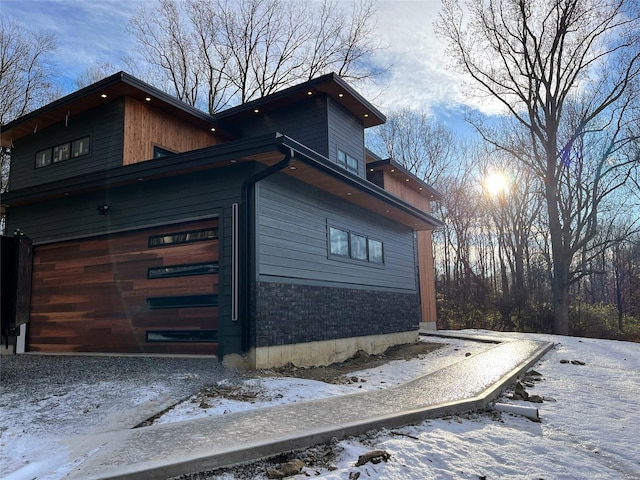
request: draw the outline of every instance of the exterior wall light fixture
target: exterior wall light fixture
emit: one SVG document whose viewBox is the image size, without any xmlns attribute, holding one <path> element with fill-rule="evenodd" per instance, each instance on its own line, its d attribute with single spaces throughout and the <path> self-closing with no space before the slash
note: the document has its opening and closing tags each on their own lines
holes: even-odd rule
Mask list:
<svg viewBox="0 0 640 480">
<path fill-rule="evenodd" d="M 107 215 L 110 211 L 111 208 L 109 204 L 104 204 L 96 207 L 96 209 L 99 213 L 101 215 Z"/>
</svg>

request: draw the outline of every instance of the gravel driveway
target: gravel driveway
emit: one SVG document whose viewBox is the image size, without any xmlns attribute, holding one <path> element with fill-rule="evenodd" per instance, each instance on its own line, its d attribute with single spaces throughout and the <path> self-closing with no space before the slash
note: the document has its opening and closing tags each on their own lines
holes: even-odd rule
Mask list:
<svg viewBox="0 0 640 480">
<path fill-rule="evenodd" d="M 155 413 L 198 391 L 204 386 L 213 384 L 223 379 L 239 378 L 235 373 L 225 369 L 216 358 L 187 357 L 104 356 L 23 354 L 19 355 L 3 355 L 0 359 L 0 431 L 4 440 L 18 426 L 23 430 L 40 430 L 46 434 L 101 432 L 133 427 Z"/>
</svg>

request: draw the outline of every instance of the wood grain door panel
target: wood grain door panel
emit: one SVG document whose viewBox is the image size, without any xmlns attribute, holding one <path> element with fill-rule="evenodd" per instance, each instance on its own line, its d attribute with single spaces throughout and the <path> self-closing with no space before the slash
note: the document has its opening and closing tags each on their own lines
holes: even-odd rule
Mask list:
<svg viewBox="0 0 640 480">
<path fill-rule="evenodd" d="M 210 298 L 218 294 L 218 273 L 148 279 L 148 268 L 219 262 L 219 241 L 214 239 L 150 248 L 148 237 L 218 227 L 218 219 L 160 227 L 112 235 L 34 247 L 31 311 L 29 331 L 29 349 L 33 351 L 88 352 L 217 354 L 217 342 L 147 342 L 147 331 L 217 331 L 218 305 L 155 309 L 149 308 L 148 298 L 205 295 Z"/>
</svg>

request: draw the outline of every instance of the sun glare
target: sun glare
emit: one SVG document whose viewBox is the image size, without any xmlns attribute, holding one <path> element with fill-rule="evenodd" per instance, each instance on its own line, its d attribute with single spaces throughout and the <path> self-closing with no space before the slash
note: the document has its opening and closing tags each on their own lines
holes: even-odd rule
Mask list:
<svg viewBox="0 0 640 480">
<path fill-rule="evenodd" d="M 509 183 L 507 178 L 505 174 L 501 172 L 493 172 L 487 176 L 484 180 L 483 185 L 485 190 L 490 196 L 495 197 L 500 195 L 504 195 L 508 194 L 509 190 Z"/>
</svg>

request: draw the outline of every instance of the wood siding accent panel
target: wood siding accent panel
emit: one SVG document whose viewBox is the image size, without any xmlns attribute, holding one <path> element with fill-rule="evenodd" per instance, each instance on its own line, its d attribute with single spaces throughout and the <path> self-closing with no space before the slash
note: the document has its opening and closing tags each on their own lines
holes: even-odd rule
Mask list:
<svg viewBox="0 0 640 480">
<path fill-rule="evenodd" d="M 152 103 L 146 104 L 128 97 L 125 100 L 124 131 L 123 166 L 153 159 L 153 147 L 157 146 L 176 153 L 189 151 L 218 144 L 214 133 L 194 127 L 166 113 L 153 108 Z"/>
<path fill-rule="evenodd" d="M 211 240 L 159 248 L 148 248 L 148 236 L 218 226 L 217 220 L 161 227 L 103 237 L 38 246 L 34 251 L 33 285 L 29 331 L 29 349 L 33 351 L 66 351 L 138 353 L 170 353 L 217 354 L 217 344 L 146 342 L 146 330 L 194 330 L 218 328 L 218 307 L 181 308 L 158 310 L 150 310 L 147 305 L 147 297 L 207 294 L 218 294 L 218 274 L 147 280 L 147 267 L 152 266 L 164 266 L 197 261 L 218 261 L 219 240 Z"/>
<path fill-rule="evenodd" d="M 389 192 L 399 197 L 418 208 L 427 213 L 431 213 L 431 200 L 424 195 L 427 195 L 414 189 L 406 185 L 405 176 L 400 173 L 392 174 L 384 172 L 383 181 L 383 188 Z"/>
<path fill-rule="evenodd" d="M 328 98 L 329 152 L 328 158 L 333 162 L 337 162 L 337 151 L 339 149 L 357 159 L 358 163 L 358 170 L 357 174 L 366 179 L 365 160 L 364 133 L 364 126 L 363 121 L 355 116 L 334 100 Z"/>
<path fill-rule="evenodd" d="M 416 280 L 413 232 L 405 227 L 320 191 L 285 175 L 277 175 L 260 182 L 257 189 L 257 256 L 259 280 L 275 282 L 349 286 L 353 288 L 370 288 L 390 291 L 417 292 Z M 385 262 L 382 266 L 378 264 L 329 258 L 327 240 L 327 220 L 330 224 L 340 226 L 383 242 Z"/>
<path fill-rule="evenodd" d="M 419 268 L 420 295 L 421 305 L 421 322 L 436 322 L 437 318 L 435 287 L 435 273 L 432 240 L 432 231 L 416 231 Z"/>
<path fill-rule="evenodd" d="M 71 111 L 67 124 L 60 123 L 37 132 L 16 143 L 12 151 L 10 178 L 10 191 L 79 176 L 123 165 L 122 151 L 124 128 L 124 99 L 110 102 L 89 112 L 75 115 Z M 35 169 L 35 155 L 38 151 L 80 138 L 90 136 L 90 154 Z"/>
</svg>

